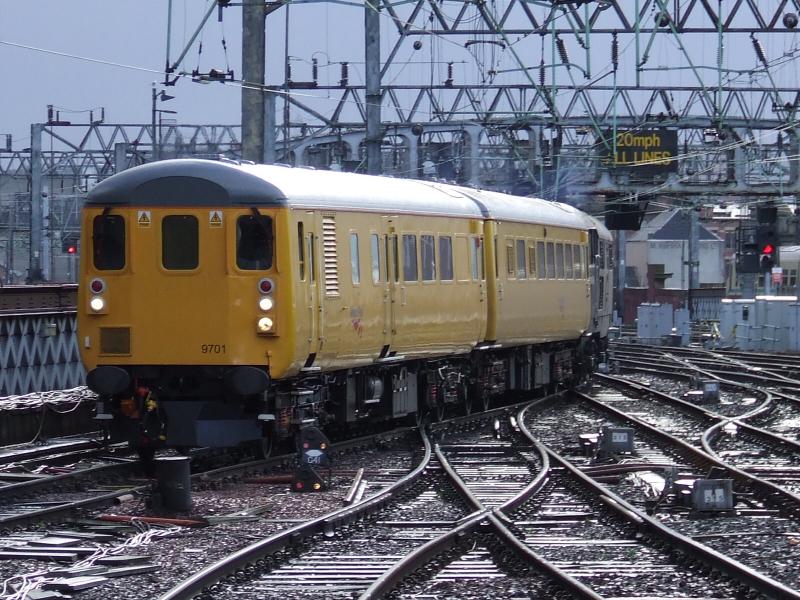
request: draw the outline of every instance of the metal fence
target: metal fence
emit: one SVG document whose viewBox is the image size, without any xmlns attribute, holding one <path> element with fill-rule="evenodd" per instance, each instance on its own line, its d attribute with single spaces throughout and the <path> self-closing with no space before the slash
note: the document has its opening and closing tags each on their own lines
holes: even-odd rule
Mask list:
<svg viewBox="0 0 800 600">
<path fill-rule="evenodd" d="M 0 396 L 18 395 L 38 391 L 69 389 L 84 384 L 85 372 L 80 360 L 76 336 L 76 313 L 48 313 L 37 313 L 0 315 Z"/>
</svg>

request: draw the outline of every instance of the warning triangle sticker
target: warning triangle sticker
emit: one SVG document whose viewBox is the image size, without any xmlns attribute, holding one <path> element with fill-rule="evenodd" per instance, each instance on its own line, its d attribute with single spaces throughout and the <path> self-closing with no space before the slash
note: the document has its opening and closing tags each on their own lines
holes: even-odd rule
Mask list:
<svg viewBox="0 0 800 600">
<path fill-rule="evenodd" d="M 149 227 L 151 223 L 150 211 L 138 211 L 137 224 L 141 227 Z"/>
<path fill-rule="evenodd" d="M 209 212 L 209 225 L 212 227 L 222 227 L 222 212 L 218 210 L 214 210 Z"/>
</svg>

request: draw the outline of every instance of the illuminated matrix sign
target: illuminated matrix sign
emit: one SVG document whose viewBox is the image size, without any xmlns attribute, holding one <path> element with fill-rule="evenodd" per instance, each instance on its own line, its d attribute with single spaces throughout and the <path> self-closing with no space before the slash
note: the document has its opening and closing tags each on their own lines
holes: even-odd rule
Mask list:
<svg viewBox="0 0 800 600">
<path fill-rule="evenodd" d="M 676 158 L 678 146 L 677 131 L 673 130 L 657 129 L 659 130 L 617 130 L 616 135 L 616 153 L 613 146 L 614 134 L 610 130 L 605 133 L 608 146 L 602 145 L 603 166 L 611 166 L 628 170 L 638 174 L 648 175 L 678 171 Z"/>
</svg>

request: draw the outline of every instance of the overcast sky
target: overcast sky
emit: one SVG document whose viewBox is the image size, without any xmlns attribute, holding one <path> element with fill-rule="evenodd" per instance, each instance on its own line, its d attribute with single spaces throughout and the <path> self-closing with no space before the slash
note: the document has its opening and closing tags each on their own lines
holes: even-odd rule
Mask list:
<svg viewBox="0 0 800 600">
<path fill-rule="evenodd" d="M 166 56 L 167 0 L 0 0 L 0 134 L 12 133 L 15 148 L 27 147 L 31 123 L 47 121 L 46 105 L 52 104 L 61 111 L 61 119 L 81 123 L 88 123 L 88 113 L 70 113 L 105 107 L 107 123 L 149 123 L 151 112 L 151 83 L 162 78 Z M 289 48 L 295 80 L 310 80 L 312 55 L 320 60 L 320 83 L 335 83 L 340 78 L 339 61 L 349 59 L 351 83 L 363 83 L 363 7 L 327 3 L 309 5 L 292 5 Z M 398 53 L 393 70 L 384 78 L 385 84 L 408 81 L 441 83 L 446 76 L 446 62 L 454 59 L 456 82 L 485 81 L 488 74 L 516 66 L 509 48 L 480 44 L 464 49 L 463 40 L 424 38 L 422 48 L 414 51 L 409 44 Z M 177 120 L 184 124 L 207 123 L 237 124 L 240 119 L 240 89 L 234 85 L 202 85 L 184 80 L 167 92 L 177 98 L 158 107 L 178 111 Z M 241 76 L 241 8 L 226 8 L 224 23 L 218 23 L 215 11 L 203 33 L 203 54 L 199 56 L 196 44 L 188 53 L 183 69 L 233 68 L 237 78 Z M 174 61 L 209 6 L 210 0 L 174 0 L 171 57 Z M 267 82 L 274 84 L 283 81 L 285 8 L 267 17 Z M 726 42 L 725 64 L 732 68 L 750 69 L 757 64 L 751 42 L 744 35 Z M 660 34 L 652 46 L 650 67 L 675 66 L 681 55 L 674 37 Z M 761 40 L 770 61 L 798 51 L 797 33 L 763 34 Z M 542 58 L 543 38 L 535 35 L 514 39 L 516 55 L 536 66 Z M 695 64 L 715 65 L 716 42 L 713 35 L 702 41 L 685 35 L 683 43 L 696 53 Z M 610 39 L 601 35 L 593 41 L 593 76 L 608 68 Z M 687 68 L 652 72 L 648 76 L 662 83 L 696 83 L 693 72 Z M 775 69 L 777 83 L 797 82 L 798 66 L 793 53 Z M 626 73 L 632 73 L 634 61 L 632 35 L 620 41 L 621 63 Z M 382 14 L 382 55 L 385 59 L 396 38 L 385 10 Z M 513 68 L 493 81 L 525 82 L 523 74 Z M 323 112 L 331 110 L 337 94 L 326 95 L 314 105 Z M 566 38 L 574 62 L 580 62 L 580 50 L 571 39 Z M 714 71 L 702 70 L 712 88 L 717 83 Z M 446 3 L 441 9 L 456 15 L 456 3 Z M 227 62 L 221 46 L 224 36 L 228 49 Z M 532 11 L 543 14 L 546 9 L 530 4 Z M 501 13 L 506 2 L 499 0 L 494 4 Z M 424 28 L 427 16 L 421 14 L 419 24 Z M 779 0 L 763 0 L 772 7 Z"/>
<path fill-rule="evenodd" d="M 145 123 L 150 122 L 152 81 L 162 81 L 166 57 L 167 3 L 163 0 L 83 0 L 76 2 L 57 0 L 33 0 L 22 2 L 0 0 L 0 43 L 0 90 L 0 133 L 13 133 L 16 147 L 24 144 L 30 133 L 30 123 L 47 121 L 46 105 L 52 104 L 61 110 L 61 119 L 81 123 L 88 123 L 89 114 L 69 112 L 94 110 L 96 119 L 99 107 L 106 107 L 106 122 Z M 201 85 L 183 81 L 167 91 L 177 98 L 158 107 L 178 111 L 179 121 L 186 123 L 237 123 L 240 118 L 240 91 L 237 87 L 219 84 Z M 186 67 L 190 70 L 200 63 L 202 70 L 227 67 L 221 47 L 222 30 L 214 14 L 203 36 L 203 55 L 199 59 L 196 47 L 187 57 Z M 207 2 L 176 2 L 172 55 L 173 61 L 199 21 Z M 227 11 L 223 26 L 228 48 L 229 63 L 239 77 L 241 10 L 232 8 Z M 33 48 L 61 53 L 67 56 L 38 51 Z"/>
</svg>

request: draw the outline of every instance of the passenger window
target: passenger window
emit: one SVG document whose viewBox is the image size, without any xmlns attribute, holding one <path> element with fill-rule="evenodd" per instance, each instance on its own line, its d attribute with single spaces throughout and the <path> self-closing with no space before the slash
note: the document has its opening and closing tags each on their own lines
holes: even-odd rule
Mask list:
<svg viewBox="0 0 800 600">
<path fill-rule="evenodd" d="M 539 279 L 547 279 L 546 260 L 545 242 L 536 242 L 537 266 L 537 273 Z"/>
<path fill-rule="evenodd" d="M 526 260 L 525 244 L 525 240 L 517 240 L 516 243 L 517 274 L 517 278 L 521 279 L 525 279 L 527 277 Z"/>
<path fill-rule="evenodd" d="M 436 279 L 435 241 L 434 235 L 421 235 L 420 238 L 421 253 L 422 269 L 422 277 L 423 281 L 432 281 Z"/>
<path fill-rule="evenodd" d="M 439 250 L 440 280 L 445 281 L 453 281 L 453 266 L 452 241 L 449 236 L 439 236 Z"/>
<path fill-rule="evenodd" d="M 572 279 L 574 271 L 573 272 L 572 244 L 565 244 L 564 249 L 564 257 L 565 275 L 566 279 Z"/>
<path fill-rule="evenodd" d="M 403 237 L 403 278 L 405 282 L 418 281 L 417 241 L 416 235 L 404 234 Z"/>
<path fill-rule="evenodd" d="M 469 282 L 471 279 L 471 250 L 473 243 L 469 237 L 459 235 L 456 239 L 456 246 L 461 246 L 462 251 L 454 253 L 454 263 L 456 277 L 459 282 Z"/>
<path fill-rule="evenodd" d="M 95 268 L 99 270 L 119 270 L 125 266 L 125 223 L 123 217 L 118 215 L 98 215 L 93 220 L 92 246 L 93 250 L 93 260 Z"/>
<path fill-rule="evenodd" d="M 560 279 L 564 279 L 565 274 L 564 267 L 564 246 L 561 242 L 556 245 L 556 278 Z"/>
<path fill-rule="evenodd" d="M 556 274 L 555 263 L 555 257 L 554 242 L 547 242 L 547 251 L 546 255 L 547 261 L 547 278 L 551 279 L 555 278 Z"/>
<path fill-rule="evenodd" d="M 506 247 L 506 257 L 507 275 L 509 279 L 514 278 L 515 272 L 515 263 L 514 248 L 514 244 L 513 240 L 508 240 Z"/>
<path fill-rule="evenodd" d="M 532 243 L 528 248 L 528 262 L 529 274 L 531 278 L 535 278 L 536 268 L 536 254 L 535 247 Z"/>
<path fill-rule="evenodd" d="M 298 239 L 298 257 L 299 277 L 301 281 L 305 281 L 305 248 L 304 227 L 302 222 L 299 222 L 297 227 Z"/>
<path fill-rule="evenodd" d="M 360 284 L 360 265 L 359 260 L 358 237 L 358 233 L 350 233 L 350 249 L 351 267 L 352 281 L 354 285 Z"/>
<path fill-rule="evenodd" d="M 371 261 L 372 277 L 373 283 L 380 283 L 386 281 L 385 273 L 381 272 L 383 271 L 384 262 L 381 258 L 380 245 L 380 239 L 378 234 L 371 234 L 370 238 L 371 246 Z"/>
<path fill-rule="evenodd" d="M 483 257 L 483 250 L 480 237 L 475 237 L 471 239 L 470 250 L 472 270 L 472 280 L 484 280 Z"/>
<path fill-rule="evenodd" d="M 198 222 L 196 217 L 191 215 L 170 215 L 164 217 L 162 221 L 162 263 L 165 268 L 171 270 L 189 270 L 197 268 L 199 263 L 199 241 Z"/>
<path fill-rule="evenodd" d="M 237 218 L 236 243 L 236 253 L 237 267 L 244 270 L 266 270 L 272 267 L 273 244 L 272 221 L 271 217 L 261 214 L 257 219 L 255 215 L 244 215 Z"/>
</svg>

